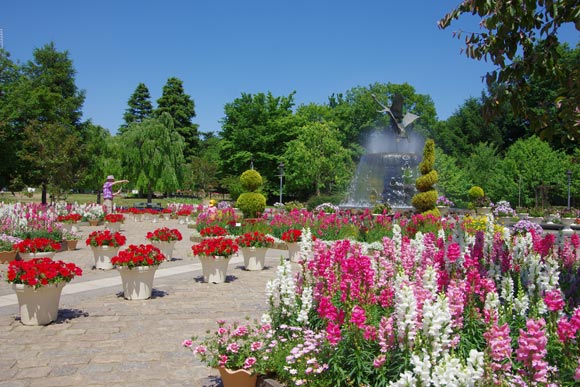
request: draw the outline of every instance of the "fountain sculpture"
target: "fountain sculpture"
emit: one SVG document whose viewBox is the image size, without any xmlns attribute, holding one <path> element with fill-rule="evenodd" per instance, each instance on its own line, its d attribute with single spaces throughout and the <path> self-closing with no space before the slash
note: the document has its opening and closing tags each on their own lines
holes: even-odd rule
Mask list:
<svg viewBox="0 0 580 387">
<path fill-rule="evenodd" d="M 379 112 L 386 113 L 390 115 L 392 131 L 381 131 L 377 130 L 370 135 L 365 146 L 367 152 L 360 160 L 348 194 L 345 202 L 340 205 L 344 208 L 369 208 L 383 202 L 396 209 L 411 209 L 411 199 L 416 192 L 415 187 L 415 181 L 417 177 L 417 167 L 420 161 L 424 140 L 418 133 L 408 131 L 410 126 L 419 116 L 409 113 L 403 116 L 402 111 L 403 97 L 399 94 L 395 94 L 390 108 L 382 104 L 373 93 L 373 97 L 382 108 Z"/>
</svg>

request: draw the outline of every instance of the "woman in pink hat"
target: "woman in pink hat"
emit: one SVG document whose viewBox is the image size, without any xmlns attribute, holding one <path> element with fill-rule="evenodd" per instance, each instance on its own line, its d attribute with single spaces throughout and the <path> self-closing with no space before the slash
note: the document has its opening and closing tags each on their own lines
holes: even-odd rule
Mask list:
<svg viewBox="0 0 580 387">
<path fill-rule="evenodd" d="M 106 181 L 103 186 L 104 209 L 105 213 L 113 213 L 113 197 L 121 193 L 122 190 L 120 188 L 117 192 L 113 192 L 112 187 L 116 184 L 126 183 L 130 181 L 126 180 L 121 180 L 115 181 L 114 175 L 108 175 Z"/>
</svg>

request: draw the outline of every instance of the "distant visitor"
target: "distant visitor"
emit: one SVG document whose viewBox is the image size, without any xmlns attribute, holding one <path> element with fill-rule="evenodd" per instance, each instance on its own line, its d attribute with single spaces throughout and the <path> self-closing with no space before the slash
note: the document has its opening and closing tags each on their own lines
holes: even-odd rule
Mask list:
<svg viewBox="0 0 580 387">
<path fill-rule="evenodd" d="M 113 175 L 109 175 L 106 180 L 103 186 L 104 209 L 105 213 L 113 213 L 113 198 L 121 193 L 122 188 L 115 192 L 113 192 L 113 186 L 117 184 L 126 183 L 130 182 L 127 180 L 121 180 L 115 181 L 115 177 Z"/>
</svg>

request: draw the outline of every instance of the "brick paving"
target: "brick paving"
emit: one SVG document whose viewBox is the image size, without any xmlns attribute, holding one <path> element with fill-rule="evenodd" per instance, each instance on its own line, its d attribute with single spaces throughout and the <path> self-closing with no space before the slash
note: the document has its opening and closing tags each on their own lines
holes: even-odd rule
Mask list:
<svg viewBox="0 0 580 387">
<path fill-rule="evenodd" d="M 145 233 L 161 226 L 178 228 L 185 238 L 176 244 L 172 261 L 161 264 L 155 278 L 153 296 L 150 300 L 130 301 L 123 298 L 119 275 L 115 270 L 105 271 L 93 269 L 93 253 L 81 240 L 76 250 L 60 252 L 54 258 L 77 263 L 83 270 L 83 276 L 75 279 L 63 289 L 57 321 L 47 326 L 23 326 L 19 320 L 19 312 L 11 287 L 2 279 L 0 283 L 0 386 L 20 387 L 79 386 L 220 386 L 216 371 L 195 360 L 190 351 L 181 347 L 181 341 L 194 335 L 203 336 L 207 330 L 214 328 L 216 319 L 235 320 L 259 317 L 266 308 L 264 290 L 266 282 L 275 276 L 280 256 L 287 257 L 287 251 L 270 249 L 267 256 L 265 269 L 258 272 L 244 270 L 241 255 L 230 260 L 227 283 L 221 284 L 203 284 L 199 261 L 192 256 L 190 236 L 193 231 L 177 220 L 167 220 L 135 222 L 129 218 L 120 231 L 128 237 L 128 243 L 145 243 Z M 85 238 L 92 231 L 104 227 L 83 225 L 79 227 Z M 4 275 L 7 265 L 0 263 L 0 272 Z"/>
</svg>

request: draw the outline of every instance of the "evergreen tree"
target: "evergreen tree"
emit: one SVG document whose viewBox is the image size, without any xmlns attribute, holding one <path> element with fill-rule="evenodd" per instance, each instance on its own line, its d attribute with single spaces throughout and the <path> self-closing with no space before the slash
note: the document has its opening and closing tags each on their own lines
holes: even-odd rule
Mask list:
<svg viewBox="0 0 580 387">
<path fill-rule="evenodd" d="M 144 83 L 139 83 L 139 84 L 130 98 L 128 102 L 128 108 L 126 109 L 123 117 L 125 122 L 118 131 L 121 135 L 131 123 L 142 123 L 146 118 L 151 118 L 153 113 L 153 108 L 149 91 L 147 87 Z"/>
<path fill-rule="evenodd" d="M 192 120 L 196 115 L 194 102 L 192 98 L 184 92 L 183 83 L 180 79 L 171 76 L 163 88 L 162 95 L 157 101 L 158 106 L 154 113 L 158 118 L 164 113 L 169 113 L 173 120 L 173 125 L 175 129 L 185 141 L 185 145 L 184 156 L 188 159 L 197 152 L 199 144 L 198 124 L 192 124 Z"/>
<path fill-rule="evenodd" d="M 412 204 L 419 212 L 424 213 L 430 211 L 436 211 L 437 215 L 439 213 L 436 209 L 436 204 L 438 196 L 437 191 L 434 186 L 438 181 L 438 172 L 434 169 L 435 163 L 435 145 L 433 140 L 430 139 L 426 141 L 423 152 L 423 159 L 419 165 L 419 170 L 422 176 L 418 177 L 416 181 L 416 187 L 419 192 L 412 198 Z"/>
</svg>

